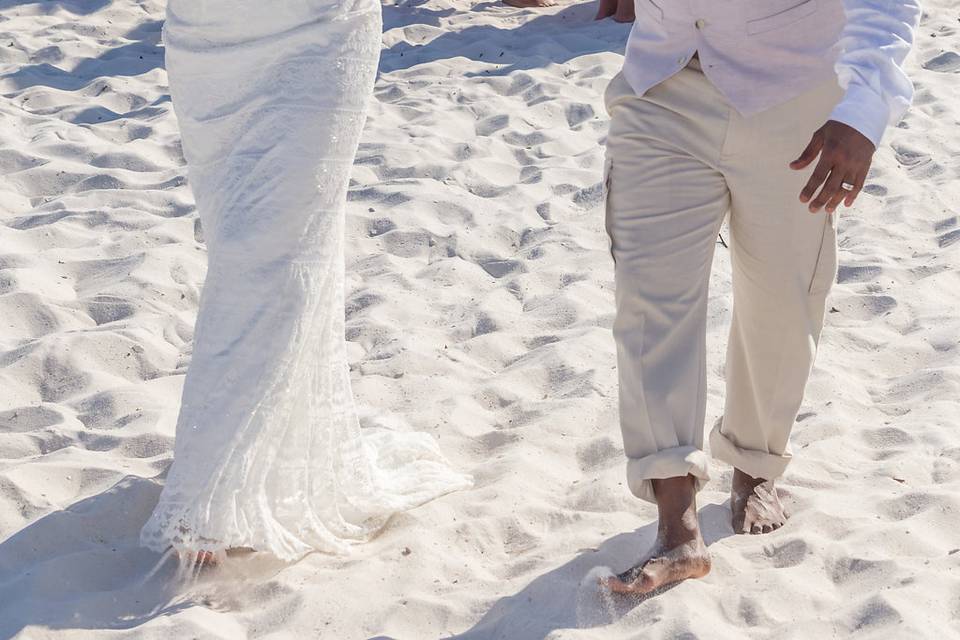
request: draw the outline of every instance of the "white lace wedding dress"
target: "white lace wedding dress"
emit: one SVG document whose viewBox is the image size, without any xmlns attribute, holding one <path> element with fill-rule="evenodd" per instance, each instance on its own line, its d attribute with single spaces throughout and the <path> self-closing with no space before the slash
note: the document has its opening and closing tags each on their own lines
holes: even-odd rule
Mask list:
<svg viewBox="0 0 960 640">
<path fill-rule="evenodd" d="M 379 0 L 170 0 L 164 34 L 171 93 L 208 253 L 209 265 L 196 325 L 192 360 L 186 377 L 176 434 L 174 458 L 159 503 L 141 533 L 141 543 L 156 550 L 214 551 L 245 546 L 292 561 L 311 551 L 338 552 L 376 532 L 390 515 L 470 484 L 469 478 L 450 469 L 430 435 L 417 433 L 361 430 L 353 403 L 344 340 L 344 208 L 349 175 L 373 86 L 380 49 L 381 24 Z"/>
</svg>

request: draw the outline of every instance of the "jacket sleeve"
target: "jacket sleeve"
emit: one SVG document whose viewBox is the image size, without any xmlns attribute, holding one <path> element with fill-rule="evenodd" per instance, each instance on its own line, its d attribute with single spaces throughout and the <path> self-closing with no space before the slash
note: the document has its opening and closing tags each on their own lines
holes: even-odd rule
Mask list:
<svg viewBox="0 0 960 640">
<path fill-rule="evenodd" d="M 829 118 L 852 126 L 878 146 L 888 125 L 899 122 L 912 101 L 913 87 L 903 68 L 903 63 L 912 46 L 914 33 L 922 11 L 917 0 L 843 0 L 847 21 L 840 40 L 841 52 L 836 67 L 840 84 L 847 92 Z"/>
</svg>

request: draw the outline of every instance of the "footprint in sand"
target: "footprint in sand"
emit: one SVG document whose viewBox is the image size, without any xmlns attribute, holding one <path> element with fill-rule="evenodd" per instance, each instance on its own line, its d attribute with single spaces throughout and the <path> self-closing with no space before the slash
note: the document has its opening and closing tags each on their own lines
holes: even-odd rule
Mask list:
<svg viewBox="0 0 960 640">
<path fill-rule="evenodd" d="M 841 265 L 838 271 L 837 283 L 842 284 L 853 282 L 867 282 L 875 280 L 883 271 L 882 267 L 875 265 Z"/>
<path fill-rule="evenodd" d="M 852 630 L 880 629 L 901 623 L 903 619 L 898 610 L 892 606 L 882 596 L 875 596 L 867 600 L 852 613 L 848 624 Z"/>
<path fill-rule="evenodd" d="M 21 407 L 0 412 L 0 422 L 7 433 L 20 432 L 29 432 L 43 429 L 63 422 L 63 416 L 57 411 L 44 405 Z"/>
<path fill-rule="evenodd" d="M 952 51 L 946 51 L 924 62 L 922 66 L 928 70 L 945 73 L 960 73 L 960 54 Z"/>
<path fill-rule="evenodd" d="M 764 554 L 773 561 L 772 563 L 775 568 L 788 568 L 801 564 L 813 551 L 805 540 L 797 538 L 778 545 L 774 545 L 764 548 Z"/>
<path fill-rule="evenodd" d="M 525 271 L 524 265 L 520 262 L 516 260 L 506 259 L 500 259 L 492 258 L 484 258 L 477 261 L 480 266 L 489 274 L 495 278 L 501 278 L 509 274 L 517 272 L 521 273 Z"/>
<path fill-rule="evenodd" d="M 944 248 L 950 246 L 960 240 L 960 228 L 956 228 L 958 224 L 958 219 L 956 215 L 952 217 L 942 220 L 934 225 L 934 232 L 943 232 L 937 237 L 937 241 L 940 248 Z"/>
<path fill-rule="evenodd" d="M 623 454 L 623 449 L 616 444 L 610 437 L 603 436 L 594 439 L 578 447 L 576 455 L 581 468 L 587 471 L 591 471 L 620 461 Z"/>
</svg>

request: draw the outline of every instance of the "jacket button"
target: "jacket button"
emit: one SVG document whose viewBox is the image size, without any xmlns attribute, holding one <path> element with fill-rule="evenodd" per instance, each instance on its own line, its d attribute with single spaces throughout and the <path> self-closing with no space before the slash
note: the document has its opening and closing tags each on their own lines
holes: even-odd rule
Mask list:
<svg viewBox="0 0 960 640">
<path fill-rule="evenodd" d="M 697 21 L 696 19 L 695 25 L 697 29 L 702 30 L 706 25 L 706 21 L 702 19 L 698 19 Z"/>
</svg>

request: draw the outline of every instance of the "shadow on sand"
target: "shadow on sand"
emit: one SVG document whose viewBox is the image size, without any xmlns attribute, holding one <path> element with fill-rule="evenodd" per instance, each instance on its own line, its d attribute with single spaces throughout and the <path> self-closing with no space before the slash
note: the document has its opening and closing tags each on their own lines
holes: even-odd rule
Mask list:
<svg viewBox="0 0 960 640">
<path fill-rule="evenodd" d="M 170 615 L 195 604 L 187 600 L 177 599 L 171 588 L 175 562 L 162 562 L 161 556 L 139 546 L 139 531 L 159 497 L 160 485 L 154 481 L 128 475 L 106 491 L 78 502 L 65 509 L 51 513 L 30 524 L 0 543 L 0 639 L 11 638 L 30 626 L 46 629 L 132 629 L 151 619 Z"/>
<path fill-rule="evenodd" d="M 656 523 L 652 522 L 635 531 L 617 535 L 607 540 L 597 549 L 584 550 L 576 557 L 565 564 L 537 578 L 517 593 L 501 598 L 489 610 L 471 629 L 451 637 L 450 640 L 542 640 L 555 630 L 587 628 L 611 624 L 645 602 L 668 591 L 673 587 L 662 589 L 645 598 L 615 597 L 603 593 L 592 583 L 599 567 L 610 567 L 615 572 L 623 571 L 651 549 L 656 533 Z M 705 541 L 709 545 L 734 534 L 730 521 L 730 512 L 726 505 L 709 504 L 700 509 L 698 515 Z"/>
<path fill-rule="evenodd" d="M 152 70 L 164 67 L 164 52 L 160 42 L 161 20 L 144 22 L 124 36 L 130 42 L 105 50 L 99 57 L 83 58 L 69 71 L 46 62 L 41 62 L 21 66 L 14 71 L 0 76 L 0 80 L 19 91 L 34 86 L 45 86 L 64 91 L 74 91 L 84 87 L 97 78 L 109 78 L 138 76 Z M 93 7 L 97 2 L 79 3 L 57 3 L 68 7 L 73 4 L 91 6 L 84 12 L 91 13 L 109 4 L 108 0 L 102 5 Z M 1 3 L 1 10 L 9 3 Z"/>
<path fill-rule="evenodd" d="M 511 30 L 484 23 L 446 32 L 423 44 L 398 43 L 382 50 L 380 68 L 383 73 L 407 69 L 417 65 L 448 60 L 452 55 L 492 65 L 481 71 L 463 73 L 465 77 L 508 75 L 513 72 L 564 63 L 576 57 L 609 51 L 622 52 L 630 26 L 609 20 L 593 21 L 598 2 L 574 2 L 557 13 L 546 13 L 522 22 Z M 147 21 L 125 35 L 128 42 L 107 50 L 100 57 L 82 59 L 70 71 L 42 61 L 22 66 L 0 78 L 18 91 L 35 86 L 46 86 L 63 91 L 75 91 L 100 78 L 137 76 L 164 66 L 164 52 L 160 40 L 161 20 Z M 454 8 L 438 10 L 423 7 L 427 0 L 410 0 L 383 6 L 384 31 L 418 25 L 438 27 L 441 19 L 456 13 Z M 26 4 L 41 4 L 62 8 L 77 14 L 92 14 L 109 5 L 111 0 L 0 0 L 0 9 Z M 518 11 L 497 1 L 475 4 L 469 11 Z M 84 122 L 93 123 L 104 119 L 100 113 L 84 115 Z"/>
<path fill-rule="evenodd" d="M 47 12 L 62 8 L 63 9 L 77 15 L 88 15 L 94 13 L 111 4 L 112 0 L 0 0 L 0 10 L 5 10 L 33 5 L 41 5 L 44 11 Z"/>
<path fill-rule="evenodd" d="M 481 24 L 443 33 L 423 44 L 397 43 L 383 50 L 380 69 L 384 73 L 407 69 L 417 65 L 448 60 L 453 56 L 492 64 L 481 72 L 465 72 L 465 76 L 501 76 L 516 71 L 543 67 L 552 64 L 561 64 L 580 56 L 611 51 L 619 53 L 623 51 L 631 25 L 618 23 L 611 20 L 594 21 L 599 2 L 575 2 L 556 13 L 547 13 L 519 23 L 514 29 L 503 29 L 490 24 Z M 421 0 L 384 7 L 384 30 L 418 24 L 438 26 L 440 17 L 447 17 L 445 12 L 419 8 Z M 498 2 L 483 2 L 469 8 L 470 12 L 499 11 L 519 12 Z"/>
<path fill-rule="evenodd" d="M 212 603 L 191 595 L 177 579 L 176 562 L 139 546 L 139 531 L 157 501 L 161 487 L 157 481 L 128 475 L 108 490 L 43 517 L 0 543 L 0 640 L 10 639 L 29 627 L 52 629 L 127 630 L 195 606 L 210 607 Z M 620 572 L 648 552 L 656 535 L 655 521 L 635 531 L 613 536 L 596 549 L 583 549 L 575 558 L 533 580 L 517 593 L 499 599 L 473 627 L 450 640 L 541 640 L 555 630 L 596 627 L 613 623 L 650 598 L 613 598 L 601 592 L 591 580 L 601 566 Z M 709 504 L 698 512 L 707 545 L 733 534 L 726 505 Z M 283 569 L 283 562 L 251 564 L 255 573 L 237 577 L 262 579 Z M 372 640 L 394 640 L 387 636 L 378 636 Z"/>
</svg>

